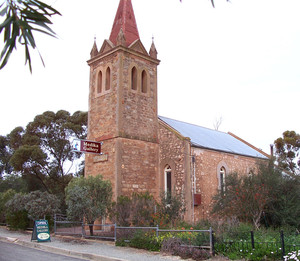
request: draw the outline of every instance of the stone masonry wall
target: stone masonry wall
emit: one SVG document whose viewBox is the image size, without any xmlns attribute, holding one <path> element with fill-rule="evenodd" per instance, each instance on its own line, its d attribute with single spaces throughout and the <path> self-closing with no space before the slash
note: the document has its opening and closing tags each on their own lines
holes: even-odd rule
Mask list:
<svg viewBox="0 0 300 261">
<path fill-rule="evenodd" d="M 127 53 L 123 53 L 122 62 L 123 66 L 122 75 L 122 101 L 120 105 L 121 110 L 120 113 L 120 133 L 122 137 L 155 142 L 157 142 L 157 101 L 156 74 L 156 67 L 157 65 L 152 62 L 148 61 L 142 57 L 132 55 Z M 131 71 L 134 66 L 137 70 L 137 90 L 131 90 Z M 143 69 L 147 75 L 147 92 L 143 93 L 141 90 L 141 77 Z"/>
<path fill-rule="evenodd" d="M 210 150 L 197 148 L 192 148 L 192 152 L 195 156 L 196 193 L 201 194 L 201 206 L 195 206 L 195 220 L 196 222 L 202 219 L 206 219 L 210 217 L 210 212 L 212 205 L 212 198 L 217 192 L 219 188 L 219 182 L 218 175 L 221 167 L 225 167 L 227 175 L 228 173 L 236 172 L 241 175 L 247 175 L 251 171 L 256 169 L 257 165 L 257 159 L 255 158 L 248 157 Z M 226 174 L 225 176 L 225 183 L 226 181 Z"/>
<path fill-rule="evenodd" d="M 158 150 L 158 143 L 153 143 L 130 139 L 120 138 L 119 141 L 120 167 L 121 171 L 121 179 L 120 194 L 130 196 L 134 192 L 141 193 L 148 192 L 152 194 L 157 198 L 157 186 L 158 188 L 157 182 Z"/>
<path fill-rule="evenodd" d="M 172 179 L 171 177 L 172 186 L 172 190 L 176 192 L 177 195 L 184 193 L 185 186 L 186 180 L 186 167 L 189 161 L 185 162 L 187 157 L 185 150 L 185 144 L 187 141 L 182 137 L 162 123 L 160 123 L 159 126 L 159 170 L 160 190 L 164 191 L 165 186 L 164 175 L 164 170 L 167 165 L 171 166 Z"/>
</svg>

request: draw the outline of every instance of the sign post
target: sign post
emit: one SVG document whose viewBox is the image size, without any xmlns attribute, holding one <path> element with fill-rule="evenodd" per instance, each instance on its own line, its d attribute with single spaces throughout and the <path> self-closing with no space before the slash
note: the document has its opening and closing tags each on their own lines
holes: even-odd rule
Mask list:
<svg viewBox="0 0 300 261">
<path fill-rule="evenodd" d="M 77 139 L 73 141 L 73 150 L 77 152 L 93 153 L 98 154 L 102 154 L 101 151 L 102 142 L 97 142 L 85 140 L 81 140 Z"/>
<path fill-rule="evenodd" d="M 51 241 L 50 236 L 48 221 L 46 220 L 37 220 L 33 222 L 35 223 L 34 224 L 31 241 L 33 240 L 37 240 L 39 242 Z"/>
</svg>

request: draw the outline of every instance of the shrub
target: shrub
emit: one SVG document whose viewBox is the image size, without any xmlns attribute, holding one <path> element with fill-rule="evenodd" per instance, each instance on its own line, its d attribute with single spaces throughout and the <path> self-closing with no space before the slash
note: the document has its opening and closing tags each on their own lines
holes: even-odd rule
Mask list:
<svg viewBox="0 0 300 261">
<path fill-rule="evenodd" d="M 25 230 L 28 228 L 29 224 L 28 214 L 26 210 L 18 210 L 20 211 L 10 212 L 6 215 L 6 220 L 11 229 L 21 230 Z"/>
<path fill-rule="evenodd" d="M 161 251 L 175 256 L 179 256 L 183 259 L 186 259 L 191 258 L 195 260 L 204 260 L 209 258 L 210 254 L 206 251 L 197 247 L 196 247 L 185 245 L 183 240 L 179 238 L 173 237 L 171 238 L 165 239 L 162 243 Z"/>
</svg>

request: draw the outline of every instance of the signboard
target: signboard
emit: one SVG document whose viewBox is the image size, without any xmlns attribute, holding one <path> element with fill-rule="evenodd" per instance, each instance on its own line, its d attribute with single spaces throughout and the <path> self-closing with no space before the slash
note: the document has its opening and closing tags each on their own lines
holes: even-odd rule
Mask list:
<svg viewBox="0 0 300 261">
<path fill-rule="evenodd" d="M 79 152 L 92 153 L 101 154 L 101 147 L 102 143 L 101 142 L 97 142 L 85 140 L 74 140 L 73 143 L 73 150 Z"/>
<path fill-rule="evenodd" d="M 48 221 L 46 220 L 36 220 L 35 222 L 34 220 L 34 225 L 33 229 L 32 236 L 31 240 L 36 240 L 39 242 L 51 241 L 50 236 Z"/>
</svg>

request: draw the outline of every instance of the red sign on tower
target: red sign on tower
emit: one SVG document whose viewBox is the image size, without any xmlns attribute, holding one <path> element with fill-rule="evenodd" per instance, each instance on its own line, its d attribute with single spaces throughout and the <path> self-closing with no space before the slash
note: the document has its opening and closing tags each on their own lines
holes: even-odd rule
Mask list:
<svg viewBox="0 0 300 261">
<path fill-rule="evenodd" d="M 101 154 L 101 147 L 102 143 L 101 142 L 97 142 L 85 140 L 74 140 L 73 143 L 73 150 L 75 151 L 88 153 L 92 153 Z"/>
</svg>

